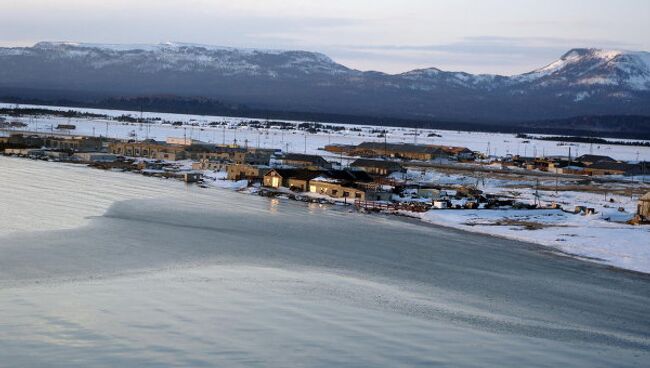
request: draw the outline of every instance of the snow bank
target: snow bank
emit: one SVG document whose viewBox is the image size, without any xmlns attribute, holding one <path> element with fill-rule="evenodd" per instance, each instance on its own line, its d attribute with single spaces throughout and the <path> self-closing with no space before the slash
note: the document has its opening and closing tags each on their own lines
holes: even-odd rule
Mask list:
<svg viewBox="0 0 650 368">
<path fill-rule="evenodd" d="M 423 221 L 434 224 L 472 232 L 496 236 L 553 247 L 563 252 L 626 269 L 650 273 L 650 227 L 632 226 L 623 223 L 605 220 L 607 214 L 599 214 L 588 216 L 570 214 L 559 210 L 513 210 L 432 210 L 419 215 Z M 610 213 L 608 217 L 619 221 L 632 216 L 632 214 L 616 212 L 615 216 Z M 527 229 L 526 225 L 539 224 L 539 229 Z"/>
</svg>

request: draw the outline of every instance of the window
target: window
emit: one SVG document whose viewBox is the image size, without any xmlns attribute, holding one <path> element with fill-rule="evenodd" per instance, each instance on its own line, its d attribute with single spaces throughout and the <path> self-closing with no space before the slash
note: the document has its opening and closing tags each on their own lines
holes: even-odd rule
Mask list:
<svg viewBox="0 0 650 368">
<path fill-rule="evenodd" d="M 280 178 L 275 176 L 271 178 L 271 186 L 277 188 L 280 186 Z"/>
<path fill-rule="evenodd" d="M 356 194 L 355 192 L 355 198 L 357 199 L 361 198 L 361 193 L 357 192 Z"/>
<path fill-rule="evenodd" d="M 336 196 L 338 192 L 338 190 L 332 189 L 332 193 L 330 193 L 334 196 Z"/>
</svg>

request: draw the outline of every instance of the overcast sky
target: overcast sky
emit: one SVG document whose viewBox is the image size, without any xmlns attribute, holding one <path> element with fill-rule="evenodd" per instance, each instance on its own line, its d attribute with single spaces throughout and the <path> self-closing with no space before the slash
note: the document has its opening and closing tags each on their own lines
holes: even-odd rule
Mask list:
<svg viewBox="0 0 650 368">
<path fill-rule="evenodd" d="M 593 47 L 650 50 L 650 0 L 327 0 L 14 0 L 0 0 L 0 44 L 7 46 L 26 46 L 42 40 L 114 43 L 153 43 L 173 41 L 229 46 L 312 50 L 322 52 L 347 66 L 363 70 L 377 70 L 395 73 L 421 67 L 436 67 L 446 70 L 460 70 L 476 73 L 516 74 L 543 66 L 573 47 Z"/>
</svg>

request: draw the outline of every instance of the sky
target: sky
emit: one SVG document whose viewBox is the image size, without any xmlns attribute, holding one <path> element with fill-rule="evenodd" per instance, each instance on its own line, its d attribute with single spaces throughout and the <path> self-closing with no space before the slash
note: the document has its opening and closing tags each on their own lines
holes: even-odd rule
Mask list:
<svg viewBox="0 0 650 368">
<path fill-rule="evenodd" d="M 526 72 L 547 65 L 573 47 L 591 47 L 650 51 L 650 0 L 360 0 L 53 0 L 0 0 L 0 46 L 30 46 L 39 41 L 66 41 L 100 43 L 136 43 L 185 42 L 224 46 L 256 48 L 295 49 L 323 52 L 338 62 L 352 68 L 397 73 L 417 68 L 436 67 L 444 70 L 511 75 Z"/>
</svg>

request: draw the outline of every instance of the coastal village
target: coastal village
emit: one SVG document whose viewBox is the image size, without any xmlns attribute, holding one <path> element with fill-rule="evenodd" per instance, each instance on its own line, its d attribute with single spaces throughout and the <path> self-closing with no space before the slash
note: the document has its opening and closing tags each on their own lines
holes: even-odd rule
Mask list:
<svg viewBox="0 0 650 368">
<path fill-rule="evenodd" d="M 499 208 L 536 209 L 550 208 L 585 214 L 596 214 L 596 209 L 585 206 L 565 208 L 558 202 L 547 203 L 519 201 L 511 196 L 485 191 L 472 183 L 447 185 L 432 180 L 428 181 L 419 180 L 411 174 L 429 169 L 458 170 L 470 170 L 484 173 L 483 178 L 502 175 L 510 171 L 520 174 L 527 171 L 539 175 L 567 179 L 644 175 L 646 162 L 625 163 L 606 156 L 587 154 L 576 157 L 533 157 L 511 156 L 489 161 L 480 153 L 464 147 L 401 143 L 363 142 L 357 145 L 328 144 L 321 150 L 341 159 L 328 160 L 318 155 L 284 152 L 280 148 L 276 149 L 243 146 L 236 144 L 213 144 L 186 138 L 169 138 L 165 141 L 116 139 L 60 134 L 24 134 L 16 132 L 0 139 L 3 155 L 84 164 L 99 169 L 129 171 L 152 177 L 174 178 L 204 186 L 216 181 L 233 184 L 221 186 L 242 189 L 254 188 L 255 193 L 267 196 L 279 196 L 313 202 L 350 204 L 364 210 L 378 211 L 382 210 L 424 212 L 433 209 L 488 209 Z M 636 215 L 628 221 L 637 225 L 650 221 L 650 193 L 640 197 Z M 354 158 L 344 164 L 343 157 Z"/>
<path fill-rule="evenodd" d="M 198 121 L 188 114 L 186 122 L 154 118 L 134 118 L 117 111 L 115 117 L 100 116 L 85 112 L 77 119 L 47 115 L 36 117 L 6 117 L 0 123 L 0 152 L 6 156 L 89 166 L 95 169 L 143 175 L 161 180 L 180 180 L 204 190 L 229 190 L 281 200 L 306 202 L 310 206 L 327 206 L 333 209 L 407 217 L 436 225 L 546 245 L 569 254 L 626 264 L 631 269 L 642 269 L 650 251 L 644 246 L 650 234 L 650 178 L 647 172 L 648 164 L 638 152 L 647 147 L 610 146 L 594 147 L 594 152 L 585 153 L 585 147 L 562 142 L 555 147 L 547 143 L 528 144 L 517 137 L 501 134 L 503 145 L 479 150 L 473 133 L 352 126 L 328 125 L 318 123 L 282 122 L 248 120 Z M 512 144 L 522 144 L 521 152 L 501 154 Z M 615 158 L 604 154 L 613 147 L 617 147 Z M 457 144 L 473 140 L 471 147 Z M 621 155 L 638 159 L 620 160 Z M 104 126 L 105 134 L 95 134 Z M 638 266 L 628 264 L 631 258 Z"/>
</svg>

